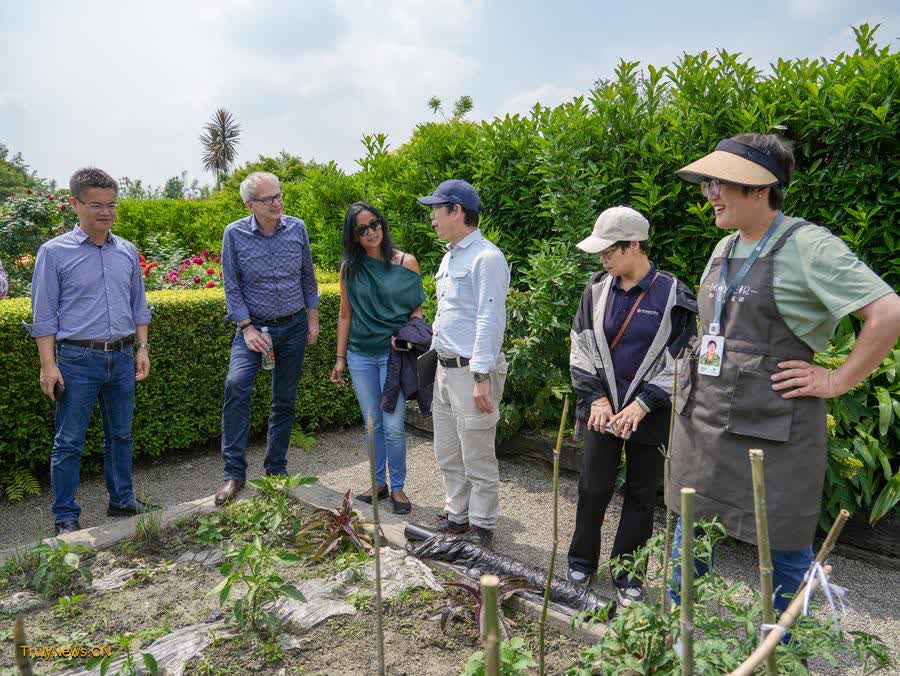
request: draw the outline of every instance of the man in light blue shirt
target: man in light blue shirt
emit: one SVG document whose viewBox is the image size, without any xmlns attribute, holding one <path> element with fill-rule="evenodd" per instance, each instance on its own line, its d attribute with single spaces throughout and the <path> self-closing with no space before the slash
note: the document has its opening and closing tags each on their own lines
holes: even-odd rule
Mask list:
<svg viewBox="0 0 900 676">
<path fill-rule="evenodd" d="M 459 179 L 442 182 L 431 196 L 419 198 L 419 202 L 431 208 L 431 222 L 438 236 L 448 241 L 449 246 L 436 276 L 438 308 L 433 327 L 432 347 L 439 355 L 434 391 L 433 416 L 435 454 L 443 476 L 446 492 L 446 514 L 440 529 L 453 534 L 471 533 L 479 544 L 490 548 L 499 512 L 499 473 L 495 450 L 496 427 L 499 420 L 499 408 L 507 373 L 506 359 L 501 351 L 506 321 L 505 307 L 510 278 L 509 268 L 502 252 L 482 235 L 478 227 L 481 204 L 478 194 L 470 184 Z"/>
<path fill-rule="evenodd" d="M 129 516 L 156 508 L 134 497 L 132 482 L 132 423 L 136 381 L 144 380 L 150 373 L 148 326 L 152 313 L 147 307 L 141 266 L 135 245 L 110 233 L 116 215 L 118 186 L 113 178 L 99 169 L 89 167 L 77 171 L 70 180 L 71 204 L 80 221 L 72 230 L 44 243 L 38 251 L 32 282 L 33 323 L 26 326 L 37 343 L 41 363 L 40 383 L 43 393 L 56 403 L 56 432 L 51 458 L 52 507 L 56 534 L 79 530 L 80 507 L 75 500 L 80 474 L 80 463 L 85 436 L 94 406 L 99 402 L 104 431 L 104 474 L 110 498 L 107 516 Z"/>
</svg>

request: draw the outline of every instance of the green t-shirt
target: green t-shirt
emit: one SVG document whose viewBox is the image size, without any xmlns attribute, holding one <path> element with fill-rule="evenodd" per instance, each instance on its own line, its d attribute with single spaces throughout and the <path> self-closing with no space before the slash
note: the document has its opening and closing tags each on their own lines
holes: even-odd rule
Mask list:
<svg viewBox="0 0 900 676">
<path fill-rule="evenodd" d="M 774 274 L 775 301 L 779 311 L 789 328 L 814 351 L 819 352 L 825 349 L 841 319 L 893 291 L 891 287 L 857 257 L 842 240 L 823 227 L 810 224 L 799 229 L 775 255 Z M 770 239 L 761 255 L 765 256 L 790 227 L 802 219 L 787 216 Z M 745 258 L 750 255 L 757 242 L 737 240 L 730 258 Z M 729 237 L 724 238 L 718 243 L 702 276 L 701 283 L 707 276 L 712 260 L 723 255 Z"/>
</svg>

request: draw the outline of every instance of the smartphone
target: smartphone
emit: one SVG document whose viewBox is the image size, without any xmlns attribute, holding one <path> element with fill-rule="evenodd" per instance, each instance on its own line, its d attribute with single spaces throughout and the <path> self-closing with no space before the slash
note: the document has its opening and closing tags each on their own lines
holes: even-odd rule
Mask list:
<svg viewBox="0 0 900 676">
<path fill-rule="evenodd" d="M 64 397 L 66 390 L 62 383 L 60 381 L 56 381 L 54 388 L 54 396 L 56 401 L 60 400 Z"/>
<path fill-rule="evenodd" d="M 397 351 L 412 351 L 413 347 L 412 343 L 408 341 L 400 341 L 398 340 L 394 342 L 396 346 L 395 349 Z"/>
</svg>

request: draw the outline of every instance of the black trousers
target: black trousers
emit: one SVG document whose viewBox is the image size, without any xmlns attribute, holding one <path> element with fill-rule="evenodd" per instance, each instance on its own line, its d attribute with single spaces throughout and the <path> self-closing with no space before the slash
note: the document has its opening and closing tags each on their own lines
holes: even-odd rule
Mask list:
<svg viewBox="0 0 900 676">
<path fill-rule="evenodd" d="M 575 530 L 568 554 L 569 567 L 591 575 L 597 571 L 601 545 L 601 532 L 606 510 L 614 491 L 618 465 L 624 443 L 626 458 L 626 476 L 624 502 L 611 556 L 627 558 L 646 543 L 652 533 L 656 493 L 662 481 L 664 458 L 657 446 L 622 440 L 610 434 L 603 434 L 590 430 L 585 433 L 582 471 L 580 478 Z M 640 581 L 621 573 L 613 578 L 617 587 L 640 586 Z"/>
</svg>

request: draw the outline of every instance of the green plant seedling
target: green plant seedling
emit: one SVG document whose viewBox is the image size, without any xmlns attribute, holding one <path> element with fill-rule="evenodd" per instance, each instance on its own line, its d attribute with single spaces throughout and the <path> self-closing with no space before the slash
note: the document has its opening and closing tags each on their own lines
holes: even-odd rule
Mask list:
<svg viewBox="0 0 900 676">
<path fill-rule="evenodd" d="M 32 584 L 36 591 L 49 598 L 59 597 L 68 594 L 80 587 L 90 587 L 93 578 L 89 569 L 81 565 L 81 555 L 92 553 L 86 547 L 79 545 L 70 545 L 61 540 L 57 539 L 48 544 L 42 543 L 32 549 L 40 558 L 32 580 Z"/>
<path fill-rule="evenodd" d="M 85 594 L 79 594 L 77 595 L 60 597 L 54 611 L 58 616 L 68 619 L 72 619 L 81 613 L 82 609 L 81 605 L 87 595 Z"/>
<path fill-rule="evenodd" d="M 300 554 L 313 551 L 313 558 L 321 558 L 338 549 L 342 543 L 348 542 L 361 551 L 373 546 L 372 537 L 366 529 L 372 523 L 362 518 L 353 508 L 351 493 L 348 489 L 343 498 L 340 509 L 323 508 L 316 511 L 308 521 L 303 524 L 296 534 L 297 550 Z"/>
<path fill-rule="evenodd" d="M 532 653 L 525 646 L 524 640 L 518 637 L 514 637 L 502 642 L 500 646 L 500 673 L 504 676 L 532 673 L 538 664 L 534 659 Z M 462 672 L 462 676 L 486 676 L 484 651 L 479 651 L 471 655 Z"/>
<path fill-rule="evenodd" d="M 117 676 L 138 676 L 138 674 L 146 673 L 155 676 L 160 672 L 156 660 L 150 652 L 139 652 L 143 641 L 152 640 L 154 633 L 146 631 L 139 632 L 118 634 L 111 638 L 111 643 L 117 647 L 119 652 L 124 653 L 124 658 L 117 671 Z M 113 654 L 89 658 L 85 664 L 88 669 L 99 669 L 100 676 L 106 676 L 115 660 Z M 143 667 L 139 667 L 138 658 L 142 661 Z"/>
</svg>

